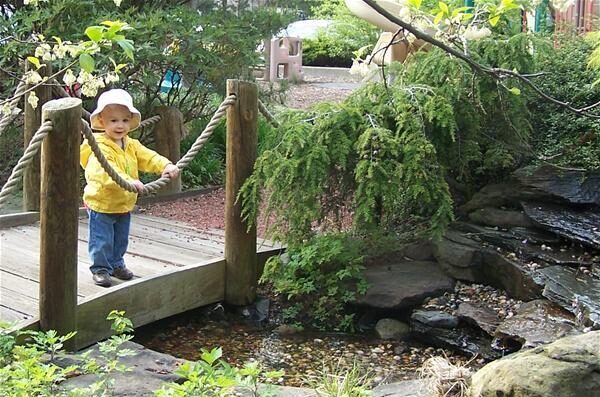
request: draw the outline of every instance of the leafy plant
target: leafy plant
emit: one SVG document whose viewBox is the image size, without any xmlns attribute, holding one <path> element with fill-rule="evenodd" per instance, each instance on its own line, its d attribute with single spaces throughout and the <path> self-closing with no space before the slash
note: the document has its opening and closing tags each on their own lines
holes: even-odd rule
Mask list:
<svg viewBox="0 0 600 397">
<path fill-rule="evenodd" d="M 199 362 L 186 362 L 179 367 L 176 374 L 185 379 L 182 383 L 167 383 L 154 393 L 158 397 L 184 397 L 207 396 L 228 396 L 233 394 L 235 390 L 248 390 L 252 396 L 267 395 L 269 390 L 258 392 L 258 379 L 268 380 L 278 378 L 283 375 L 283 371 L 273 371 L 263 372 L 258 362 L 249 363 L 240 369 L 232 367 L 221 359 L 222 355 L 222 349 L 218 347 L 211 350 L 202 349 Z"/>
<path fill-rule="evenodd" d="M 534 129 L 533 144 L 538 157 L 559 166 L 580 168 L 588 170 L 600 170 L 600 121 L 577 116 L 552 104 L 539 100 L 531 102 L 532 122 Z M 577 106 L 600 101 L 600 85 L 595 83 L 599 75 L 597 70 L 588 68 L 588 60 L 593 51 L 593 42 L 576 37 L 562 37 L 560 47 L 550 54 L 540 54 L 539 58 L 540 70 L 545 71 L 536 81 L 540 88 L 562 101 L 574 101 L 573 105 Z"/>
<path fill-rule="evenodd" d="M 18 335 L 27 337 L 25 344 L 17 344 L 15 336 L 1 331 L 0 338 L 0 396 L 20 397 L 41 396 L 67 396 L 71 397 L 86 396 L 108 396 L 112 387 L 112 381 L 109 376 L 116 371 L 124 372 L 128 369 L 119 362 L 120 358 L 133 354 L 131 350 L 122 348 L 122 344 L 133 337 L 127 334 L 132 331 L 131 321 L 123 317 L 124 312 L 112 311 L 107 318 L 112 321 L 112 328 L 117 334 L 112 336 L 106 341 L 99 343 L 99 354 L 97 358 L 91 358 L 91 351 L 81 355 L 82 361 L 81 365 L 70 365 L 63 368 L 56 364 L 56 360 L 63 353 L 62 349 L 64 342 L 74 337 L 75 331 L 61 337 L 54 329 L 46 332 L 38 331 L 26 331 Z M 98 380 L 89 387 L 67 390 L 61 387 L 61 383 L 75 372 L 79 372 L 98 375 Z"/>
<path fill-rule="evenodd" d="M 360 242 L 339 233 L 329 235 L 319 235 L 300 245 L 289 247 L 287 256 L 271 257 L 266 264 L 262 279 L 272 282 L 275 290 L 285 296 L 293 308 L 285 312 L 289 319 L 307 323 L 319 329 L 335 329 L 349 331 L 354 330 L 353 315 L 346 311 L 346 304 L 354 300 L 356 294 L 365 294 L 367 286 L 362 276 L 363 264 L 362 252 L 364 247 Z"/>
</svg>

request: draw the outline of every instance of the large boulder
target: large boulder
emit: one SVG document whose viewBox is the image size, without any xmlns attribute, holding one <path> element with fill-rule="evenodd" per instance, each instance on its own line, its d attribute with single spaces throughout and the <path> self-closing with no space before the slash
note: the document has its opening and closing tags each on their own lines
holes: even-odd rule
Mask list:
<svg viewBox="0 0 600 397">
<path fill-rule="evenodd" d="M 551 344 L 526 351 L 513 354 L 499 360 L 490 363 L 473 375 L 470 393 L 471 397 L 496 397 L 500 396 L 527 397 L 547 397 L 551 396 L 570 397 L 598 397 L 600 393 L 600 330 L 589 333 L 560 339 Z"/>
</svg>

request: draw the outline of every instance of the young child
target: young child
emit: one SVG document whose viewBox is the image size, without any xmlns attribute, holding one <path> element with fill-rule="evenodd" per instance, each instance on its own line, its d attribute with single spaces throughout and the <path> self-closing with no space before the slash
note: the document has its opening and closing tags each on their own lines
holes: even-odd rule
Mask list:
<svg viewBox="0 0 600 397">
<path fill-rule="evenodd" d="M 111 275 L 122 280 L 130 280 L 134 275 L 125 265 L 123 257 L 127 249 L 131 214 L 137 199 L 137 193 L 129 192 L 117 185 L 104 170 L 92 152 L 86 139 L 80 147 L 80 162 L 85 171 L 86 184 L 83 199 L 89 214 L 89 242 L 88 249 L 91 262 L 90 268 L 95 284 L 105 287 L 112 286 Z M 127 136 L 129 132 L 139 127 L 141 118 L 140 112 L 133 106 L 132 97 L 123 89 L 112 89 L 100 95 L 97 106 L 91 116 L 91 128 L 102 132 L 94 135 L 105 157 L 122 178 L 132 183 L 141 194 L 145 186 L 139 179 L 138 171 L 158 173 L 176 179 L 180 170 L 166 158 L 145 147 L 138 141 Z"/>
</svg>

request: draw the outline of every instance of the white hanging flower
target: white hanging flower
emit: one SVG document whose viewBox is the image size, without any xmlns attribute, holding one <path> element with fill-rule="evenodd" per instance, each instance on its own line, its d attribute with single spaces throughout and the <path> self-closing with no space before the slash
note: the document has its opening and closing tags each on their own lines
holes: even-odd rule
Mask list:
<svg viewBox="0 0 600 397">
<path fill-rule="evenodd" d="M 203 32 L 204 29 L 203 28 L 201 25 L 198 25 L 195 30 L 197 31 L 195 32 Z"/>
<path fill-rule="evenodd" d="M 115 5 L 118 7 L 120 7 L 120 6 L 122 2 L 122 0 L 113 0 Z"/>
<path fill-rule="evenodd" d="M 378 68 L 378 66 L 372 62 L 371 62 L 360 60 L 355 59 L 350 69 L 349 73 L 354 75 L 358 75 L 365 76 L 369 74 L 372 71 Z"/>
<path fill-rule="evenodd" d="M 43 80 L 39 73 L 35 71 L 29 71 L 24 75 L 26 84 L 34 85 L 39 83 Z"/>
<path fill-rule="evenodd" d="M 63 76 L 63 82 L 69 87 L 71 87 L 76 81 L 77 80 L 76 77 L 71 69 L 67 69 Z"/>
<path fill-rule="evenodd" d="M 51 51 L 51 46 L 47 43 L 43 43 L 36 47 L 34 55 L 36 57 L 44 59 Z M 44 60 L 48 60 L 50 59 L 46 59 Z"/>
<path fill-rule="evenodd" d="M 66 55 L 67 52 L 69 52 L 69 47 L 71 44 L 71 42 L 67 41 L 63 42 L 61 42 L 53 46 L 52 50 L 55 57 L 59 59 L 63 59 Z"/>
<path fill-rule="evenodd" d="M 109 72 L 104 78 L 105 83 L 108 84 L 112 83 L 113 82 L 117 82 L 119 81 L 119 77 L 117 73 L 113 72 Z"/>
<path fill-rule="evenodd" d="M 353 59 L 353 62 L 349 72 L 351 75 L 355 75 L 359 74 L 360 65 L 361 61 L 360 63 L 357 59 Z"/>
<path fill-rule="evenodd" d="M 492 33 L 490 29 L 486 27 L 480 28 L 476 26 L 469 26 L 465 31 L 462 36 L 467 40 L 478 40 L 488 36 Z"/>
<path fill-rule="evenodd" d="M 34 91 L 30 91 L 28 97 L 28 102 L 33 109 L 36 109 L 38 105 L 39 99 L 37 96 Z"/>
<path fill-rule="evenodd" d="M 7 116 L 11 115 L 12 111 L 11 107 L 9 102 L 5 102 L 2 108 L 2 114 L 3 116 Z"/>
<path fill-rule="evenodd" d="M 92 97 L 96 96 L 99 88 L 105 88 L 104 78 L 95 76 L 92 74 L 81 70 L 77 78 L 77 82 L 81 83 L 81 91 L 83 95 L 88 97 Z"/>
</svg>

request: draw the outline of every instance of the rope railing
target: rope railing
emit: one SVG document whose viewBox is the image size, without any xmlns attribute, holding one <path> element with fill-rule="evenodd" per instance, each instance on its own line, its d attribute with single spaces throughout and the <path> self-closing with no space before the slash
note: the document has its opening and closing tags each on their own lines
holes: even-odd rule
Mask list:
<svg viewBox="0 0 600 397">
<path fill-rule="evenodd" d="M 220 104 L 209 122 L 203 131 L 185 155 L 178 161 L 176 165 L 180 170 L 186 167 L 196 155 L 215 130 L 220 120 L 226 113 L 227 107 L 235 103 L 236 98 L 234 95 L 230 95 Z M 87 139 L 91 149 L 102 167 L 108 174 L 114 182 L 124 189 L 131 192 L 138 192 L 133 184 L 122 178 L 110 164 L 103 154 L 87 122 L 82 120 L 84 136 Z M 144 185 L 144 194 L 155 192 L 169 183 L 170 177 L 162 177 L 154 181 Z M 160 116 L 151 117 L 148 121 L 156 117 L 160 119 Z"/>
<path fill-rule="evenodd" d="M 18 182 L 25 170 L 31 163 L 38 152 L 44 139 L 52 129 L 52 121 L 45 121 L 35 133 L 30 142 L 23 155 L 14 168 L 10 176 L 0 192 L 0 207 L 4 204 L 12 193 L 19 187 Z M 213 115 L 210 121 L 191 147 L 185 155 L 178 161 L 176 165 L 180 170 L 188 166 L 191 161 L 214 132 L 219 122 L 226 113 L 227 107 L 233 105 L 236 99 L 236 95 L 230 95 L 221 103 Z M 125 190 L 132 192 L 138 192 L 133 184 L 122 178 L 110 164 L 102 152 L 87 121 L 82 119 L 82 131 L 89 144 L 92 151 L 98 160 L 103 169 L 108 173 L 112 180 Z M 155 192 L 170 182 L 170 177 L 162 177 L 154 181 L 144 185 L 144 193 Z M 160 120 L 160 116 L 154 116 L 142 122 L 147 126 L 155 123 Z"/>
<path fill-rule="evenodd" d="M 156 123 L 161 120 L 161 116 L 160 115 L 156 115 L 140 122 L 140 124 L 139 128 L 144 128 L 152 125 Z"/>
<path fill-rule="evenodd" d="M 13 98 L 8 104 L 8 108 L 10 111 L 8 114 L 4 114 L 0 120 L 0 136 L 6 128 L 14 119 L 20 112 L 17 108 L 19 102 L 27 87 L 25 83 L 21 81 L 17 86 L 14 93 Z"/>
<path fill-rule="evenodd" d="M 0 206 L 2 206 L 7 200 L 12 192 L 19 188 L 18 181 L 23 174 L 26 168 L 30 165 L 37 154 L 38 153 L 43 141 L 50 131 L 52 131 L 52 121 L 44 121 L 41 125 L 32 138 L 22 157 L 18 161 L 7 181 L 0 192 Z"/>
<path fill-rule="evenodd" d="M 274 116 L 269 112 L 265 105 L 262 101 L 258 100 L 258 107 L 260 112 L 267 120 L 273 127 L 277 128 L 279 127 L 279 123 L 275 120 Z"/>
</svg>

